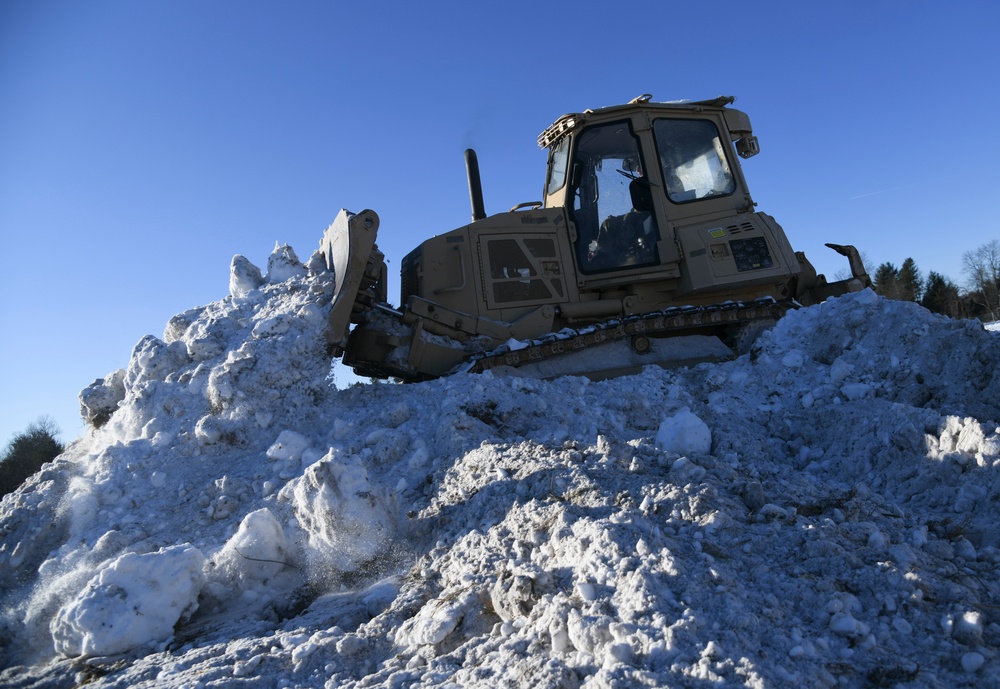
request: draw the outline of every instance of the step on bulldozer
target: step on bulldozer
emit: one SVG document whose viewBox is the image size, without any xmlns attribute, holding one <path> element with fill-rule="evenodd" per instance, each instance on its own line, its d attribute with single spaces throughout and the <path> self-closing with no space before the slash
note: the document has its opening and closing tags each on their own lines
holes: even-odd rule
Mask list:
<svg viewBox="0 0 1000 689">
<path fill-rule="evenodd" d="M 426 240 L 402 259 L 400 307 L 387 303 L 385 261 L 375 242 L 380 220 L 374 211 L 341 212 L 323 236 L 319 249 L 336 283 L 327 332 L 329 351 L 362 376 L 417 382 L 463 371 L 509 370 L 539 378 L 581 374 L 596 379 L 633 373 L 650 364 L 670 367 L 731 358 L 747 352 L 755 337 L 788 311 L 872 286 L 857 250 L 852 246 L 826 244 L 848 259 L 852 277 L 829 283 L 800 252 L 795 252 L 775 218 L 755 209 L 739 160 L 760 152 L 747 115 L 731 106 L 732 96 L 703 101 L 652 102 L 648 93 L 622 105 L 563 115 L 540 134 L 537 144 L 548 152 L 542 201 L 519 204 L 509 211 L 486 216 L 476 153 L 465 151 L 473 220 L 467 225 Z"/>
</svg>

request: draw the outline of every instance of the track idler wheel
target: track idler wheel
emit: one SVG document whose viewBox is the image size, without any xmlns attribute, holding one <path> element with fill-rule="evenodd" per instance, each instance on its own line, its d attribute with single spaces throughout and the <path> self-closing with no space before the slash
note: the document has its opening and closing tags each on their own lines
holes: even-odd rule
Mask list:
<svg viewBox="0 0 1000 689">
<path fill-rule="evenodd" d="M 630 346 L 632 350 L 641 355 L 647 354 L 651 351 L 652 345 L 648 337 L 644 335 L 633 335 L 630 341 Z"/>
<path fill-rule="evenodd" d="M 749 353 L 757 340 L 762 333 L 773 328 L 776 324 L 776 320 L 771 318 L 758 318 L 741 324 L 732 339 L 732 347 L 737 356 Z"/>
</svg>

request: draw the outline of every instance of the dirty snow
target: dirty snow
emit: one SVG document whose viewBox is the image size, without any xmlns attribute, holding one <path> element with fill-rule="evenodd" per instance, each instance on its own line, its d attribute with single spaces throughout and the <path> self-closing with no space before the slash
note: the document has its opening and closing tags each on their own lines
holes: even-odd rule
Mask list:
<svg viewBox="0 0 1000 689">
<path fill-rule="evenodd" d="M 949 320 L 866 291 L 791 313 L 739 360 L 667 371 L 651 366 L 636 375 L 597 383 L 571 376 L 547 382 L 515 375 L 462 375 L 418 385 L 372 384 L 338 390 L 331 384 L 323 334 L 333 277 L 279 245 L 264 273 L 239 256 L 232 261 L 230 296 L 171 318 L 162 337 L 141 338 L 126 366 L 80 393 L 86 417 L 102 423 L 0 504 L 0 684 L 14 686 L 189 687 L 227 686 L 376 687 L 482 686 L 584 687 L 963 687 L 988 686 L 1000 673 L 1000 502 L 1000 336 L 974 322 Z"/>
</svg>

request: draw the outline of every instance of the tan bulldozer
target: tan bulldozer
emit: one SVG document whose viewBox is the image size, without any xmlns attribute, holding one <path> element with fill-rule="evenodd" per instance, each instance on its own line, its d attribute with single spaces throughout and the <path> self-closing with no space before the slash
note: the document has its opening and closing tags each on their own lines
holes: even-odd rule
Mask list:
<svg viewBox="0 0 1000 689">
<path fill-rule="evenodd" d="M 794 252 L 781 226 L 769 215 L 756 211 L 739 160 L 760 152 L 747 115 L 731 106 L 732 96 L 703 101 L 654 102 L 645 94 L 626 104 L 564 115 L 542 132 L 537 143 L 549 153 L 541 201 L 519 204 L 507 212 L 486 216 L 476 153 L 465 152 L 473 219 L 469 224 L 426 240 L 402 259 L 400 306 L 387 303 L 385 259 L 375 243 L 380 218 L 372 211 L 342 212 L 324 235 L 320 248 L 336 283 L 327 336 L 331 352 L 362 376 L 417 381 L 462 372 L 503 368 L 543 379 L 570 374 L 600 378 L 632 373 L 649 364 L 673 366 L 728 359 L 746 351 L 755 337 L 788 311 L 872 285 L 855 247 L 827 244 L 848 259 L 852 277 L 831 283 L 818 274 L 802 252 Z"/>
</svg>

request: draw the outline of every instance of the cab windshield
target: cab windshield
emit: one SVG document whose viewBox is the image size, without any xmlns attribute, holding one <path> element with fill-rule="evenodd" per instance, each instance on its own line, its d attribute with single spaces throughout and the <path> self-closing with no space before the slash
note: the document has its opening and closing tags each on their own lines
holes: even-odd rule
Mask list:
<svg viewBox="0 0 1000 689">
<path fill-rule="evenodd" d="M 732 194 L 736 188 L 736 183 L 727 160 L 723 144 L 716 126 L 710 121 L 661 118 L 655 121 L 653 128 L 668 198 L 675 203 L 684 203 L 705 198 Z"/>
</svg>

